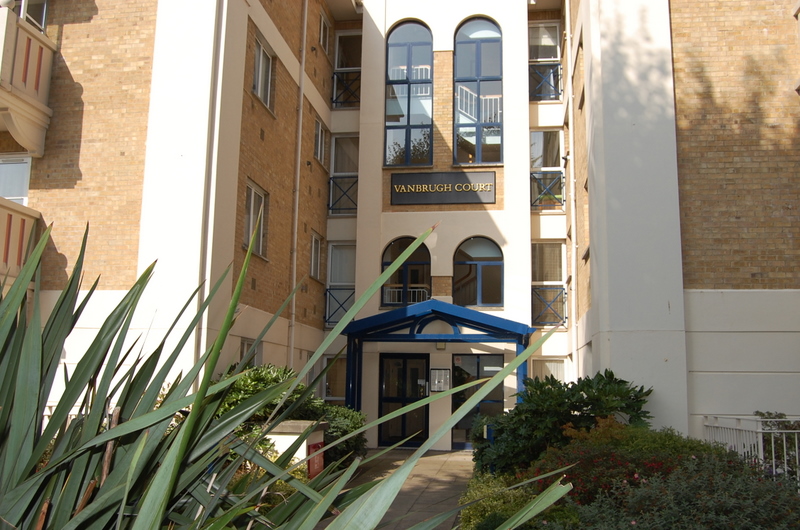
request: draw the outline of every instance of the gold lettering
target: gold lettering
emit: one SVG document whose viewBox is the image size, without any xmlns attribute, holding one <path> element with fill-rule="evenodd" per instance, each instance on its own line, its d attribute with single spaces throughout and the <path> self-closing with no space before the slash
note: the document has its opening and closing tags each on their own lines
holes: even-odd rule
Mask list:
<svg viewBox="0 0 800 530">
<path fill-rule="evenodd" d="M 402 185 L 395 185 L 394 187 L 394 191 L 397 193 L 401 193 L 405 192 L 404 186 Z"/>
</svg>

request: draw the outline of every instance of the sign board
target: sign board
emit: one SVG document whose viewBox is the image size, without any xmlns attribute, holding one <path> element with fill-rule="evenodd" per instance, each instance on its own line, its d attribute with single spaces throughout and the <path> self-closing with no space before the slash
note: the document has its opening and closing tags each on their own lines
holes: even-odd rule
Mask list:
<svg viewBox="0 0 800 530">
<path fill-rule="evenodd" d="M 494 204 L 496 200 L 496 191 L 495 172 L 443 172 L 421 173 L 392 173 L 391 178 L 391 205 L 455 204 Z"/>
</svg>

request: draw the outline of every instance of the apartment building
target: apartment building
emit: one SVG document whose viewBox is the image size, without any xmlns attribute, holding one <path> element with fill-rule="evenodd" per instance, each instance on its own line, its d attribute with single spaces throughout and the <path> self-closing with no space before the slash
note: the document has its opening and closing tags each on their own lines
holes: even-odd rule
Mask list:
<svg viewBox="0 0 800 530">
<path fill-rule="evenodd" d="M 416 236 L 437 223 L 435 231 L 355 318 L 322 361 L 334 364 L 318 393 L 377 417 L 430 394 L 497 371 L 545 331 L 557 329 L 542 349 L 473 412 L 492 415 L 512 407 L 523 377 L 551 375 L 568 380 L 609 368 L 619 376 L 654 389 L 649 405 L 655 422 L 701 437 L 706 416 L 751 414 L 756 409 L 799 414 L 800 280 L 797 267 L 798 195 L 798 8 L 792 1 L 730 0 L 702 5 L 688 0 L 532 0 L 437 2 L 414 0 L 221 0 L 215 1 L 27 0 L 0 3 L 4 49 L 0 83 L 4 132 L 0 132 L 0 194 L 19 204 L 3 208 L 54 224 L 43 273 L 42 299 L 52 301 L 74 262 L 85 228 L 89 226 L 86 279 L 101 278 L 94 302 L 63 357 L 70 368 L 104 316 L 152 261 L 157 266 L 135 324 L 147 342 L 158 341 L 199 284 L 196 308 L 229 265 L 238 272 L 250 233 L 257 233 L 255 253 L 224 362 L 233 362 L 252 346 L 258 349 L 257 361 L 300 367 L 359 295 Z M 370 445 L 419 441 L 468 397 L 460 393 L 371 431 Z M 180 362 L 189 366 L 215 337 L 227 297 L 216 296 Z M 7 216 L 4 266 L 9 266 L 25 228 Z M 293 302 L 262 341 L 255 340 L 294 287 L 303 282 Z M 436 448 L 466 447 L 472 415 Z M 230 293 L 234 282 L 229 272 L 220 291 Z"/>
</svg>

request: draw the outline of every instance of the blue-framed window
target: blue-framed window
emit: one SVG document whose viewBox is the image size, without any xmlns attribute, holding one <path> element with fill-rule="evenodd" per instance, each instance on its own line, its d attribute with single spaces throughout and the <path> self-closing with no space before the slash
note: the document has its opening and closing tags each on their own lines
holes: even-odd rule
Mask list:
<svg viewBox="0 0 800 530">
<path fill-rule="evenodd" d="M 456 33 L 454 61 L 454 125 L 455 143 L 454 158 L 455 164 L 492 163 L 502 163 L 502 131 L 503 111 L 502 88 L 502 41 L 500 29 L 495 23 L 484 18 L 470 20 L 463 24 Z"/>
<path fill-rule="evenodd" d="M 453 304 L 461 306 L 503 306 L 503 256 L 500 247 L 492 240 L 482 237 L 473 237 L 463 242 L 457 249 L 454 257 L 453 278 Z"/>
<path fill-rule="evenodd" d="M 432 149 L 433 66 L 432 37 L 429 29 L 417 22 L 406 22 L 394 28 L 390 34 L 387 43 L 385 111 L 385 165 L 389 166 L 432 165 Z"/>
<path fill-rule="evenodd" d="M 386 306 L 404 306 L 415 303 L 427 301 L 431 295 L 431 262 L 429 250 L 423 245 L 416 250 L 390 278 L 382 288 L 381 305 Z M 386 269 L 415 240 L 410 237 L 403 237 L 395 240 L 388 245 L 384 251 L 382 261 L 382 270 Z"/>
</svg>

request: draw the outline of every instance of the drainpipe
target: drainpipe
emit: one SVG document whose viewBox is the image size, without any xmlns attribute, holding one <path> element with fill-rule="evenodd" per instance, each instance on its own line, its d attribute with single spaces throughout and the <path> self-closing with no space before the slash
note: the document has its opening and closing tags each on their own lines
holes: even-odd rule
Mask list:
<svg viewBox="0 0 800 530">
<path fill-rule="evenodd" d="M 293 196 L 293 207 L 291 249 L 291 273 L 290 284 L 294 290 L 297 280 L 297 262 L 299 211 L 299 196 L 301 161 L 302 131 L 304 98 L 304 86 L 307 30 L 308 8 L 308 0 L 304 0 L 303 7 L 300 55 L 297 113 L 297 126 Z M 290 303 L 290 309 L 288 329 L 288 339 L 287 366 L 293 370 L 293 357 L 295 338 L 296 314 L 296 297 L 293 296 Z"/>
<path fill-rule="evenodd" d="M 578 346 L 577 321 L 577 297 L 576 293 L 577 277 L 577 265 L 578 241 L 576 183 L 573 157 L 567 159 L 567 169 L 570 186 L 569 200 L 570 204 L 570 222 L 572 238 L 572 246 L 570 254 L 570 275 L 572 279 L 570 284 L 569 307 L 569 330 L 573 359 L 577 377 L 581 377 L 582 365 Z M 574 129 L 575 125 L 574 104 L 574 96 L 572 82 L 572 71 L 574 64 L 572 56 L 572 25 L 571 0 L 564 0 L 565 10 L 565 45 L 567 53 L 569 67 L 566 82 L 569 125 L 568 131 L 570 154 L 574 152 Z"/>
<path fill-rule="evenodd" d="M 211 209 L 211 196 L 215 173 L 217 132 L 218 125 L 217 118 L 217 108 L 221 47 L 223 28 L 222 22 L 225 0 L 217 0 L 214 24 L 214 39 L 212 59 L 212 70 L 208 110 L 208 118 L 206 155 L 203 194 L 203 200 L 198 275 L 198 285 L 202 286 L 198 293 L 197 300 L 197 311 L 200 311 L 205 300 L 208 287 L 207 277 L 209 265 L 209 240 Z M 208 314 L 207 311 L 195 329 L 194 363 L 197 364 L 205 348 L 203 344 L 204 335 L 208 326 Z M 195 378 L 193 389 L 197 391 L 199 379 Z"/>
</svg>

